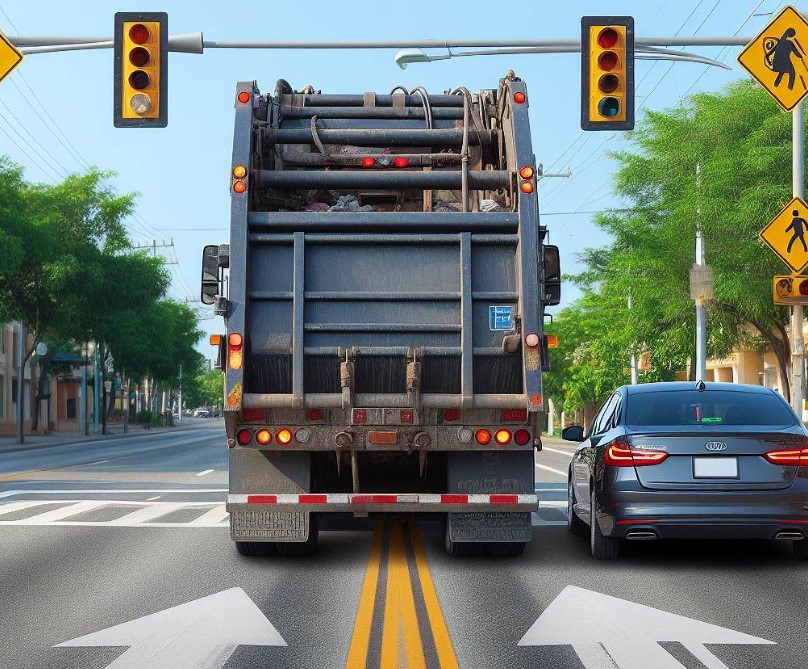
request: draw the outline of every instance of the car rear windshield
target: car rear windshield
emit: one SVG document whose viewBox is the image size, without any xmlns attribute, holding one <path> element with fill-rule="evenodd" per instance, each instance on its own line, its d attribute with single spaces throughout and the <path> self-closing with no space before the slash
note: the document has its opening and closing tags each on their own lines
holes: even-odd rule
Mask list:
<svg viewBox="0 0 808 669">
<path fill-rule="evenodd" d="M 711 391 L 681 390 L 641 393 L 630 395 L 627 402 L 626 423 L 635 426 L 663 425 L 667 426 L 704 425 L 737 425 L 790 426 L 797 423 L 785 401 L 771 394 L 730 391 Z"/>
</svg>

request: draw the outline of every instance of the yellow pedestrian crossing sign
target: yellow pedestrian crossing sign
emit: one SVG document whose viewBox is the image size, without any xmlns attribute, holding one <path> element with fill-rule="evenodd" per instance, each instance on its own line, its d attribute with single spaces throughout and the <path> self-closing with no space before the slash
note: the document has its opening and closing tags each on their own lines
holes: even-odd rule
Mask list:
<svg viewBox="0 0 808 669">
<path fill-rule="evenodd" d="M 5 35 L 0 32 L 0 82 L 23 60 L 23 55 L 11 42 Z"/>
<path fill-rule="evenodd" d="M 787 6 L 745 47 L 738 57 L 738 61 L 785 110 L 791 111 L 808 93 L 808 25 L 805 18 L 791 6 Z"/>
<path fill-rule="evenodd" d="M 795 197 L 760 231 L 759 236 L 793 271 L 798 273 L 808 265 L 808 204 L 799 197 Z"/>
</svg>

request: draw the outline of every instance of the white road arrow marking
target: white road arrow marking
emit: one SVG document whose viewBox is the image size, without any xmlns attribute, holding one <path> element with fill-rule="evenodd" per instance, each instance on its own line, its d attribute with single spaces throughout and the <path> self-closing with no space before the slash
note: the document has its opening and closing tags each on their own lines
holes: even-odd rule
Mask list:
<svg viewBox="0 0 808 669">
<path fill-rule="evenodd" d="M 221 669 L 238 645 L 279 646 L 287 645 L 279 633 L 242 589 L 236 587 L 59 644 L 55 647 L 130 646 L 125 652 L 108 665 L 107 669 Z"/>
<path fill-rule="evenodd" d="M 682 665 L 661 646 L 658 642 L 679 642 L 693 654 L 707 669 L 728 669 L 725 665 L 706 648 L 704 644 L 776 644 L 768 640 L 574 586 L 567 586 L 541 615 L 519 642 L 519 646 L 572 645 L 585 669 L 681 669 Z"/>
</svg>

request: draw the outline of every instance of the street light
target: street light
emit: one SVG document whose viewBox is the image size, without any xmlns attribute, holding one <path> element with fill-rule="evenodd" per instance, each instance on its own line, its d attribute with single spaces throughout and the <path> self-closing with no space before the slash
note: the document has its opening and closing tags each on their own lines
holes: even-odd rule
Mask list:
<svg viewBox="0 0 808 669">
<path fill-rule="evenodd" d="M 448 59 L 452 57 L 451 50 L 448 54 L 433 56 L 429 55 L 421 49 L 413 48 L 409 49 L 403 49 L 397 52 L 395 56 L 395 63 L 402 69 L 406 69 L 410 63 L 429 62 Z"/>
</svg>

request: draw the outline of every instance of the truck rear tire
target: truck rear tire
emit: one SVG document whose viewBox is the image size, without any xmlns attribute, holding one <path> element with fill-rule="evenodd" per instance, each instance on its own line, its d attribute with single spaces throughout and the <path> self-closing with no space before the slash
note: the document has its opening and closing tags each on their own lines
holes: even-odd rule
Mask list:
<svg viewBox="0 0 808 669">
<path fill-rule="evenodd" d="M 252 557 L 264 557 L 275 553 L 275 542 L 255 542 L 235 541 L 238 552 L 242 555 Z"/>
<path fill-rule="evenodd" d="M 526 546 L 526 542 L 492 542 L 487 545 L 488 554 L 494 557 L 513 557 L 522 555 Z"/>
<path fill-rule="evenodd" d="M 445 550 L 449 555 L 457 557 L 474 557 L 482 555 L 485 545 L 483 542 L 456 542 L 451 540 L 450 536 L 448 518 L 444 519 L 445 543 Z"/>
<path fill-rule="evenodd" d="M 308 556 L 316 553 L 318 546 L 318 518 L 317 514 L 309 513 L 309 534 L 307 540 L 303 542 L 277 542 L 276 545 L 278 554 L 282 556 L 288 556 L 299 557 Z"/>
</svg>

